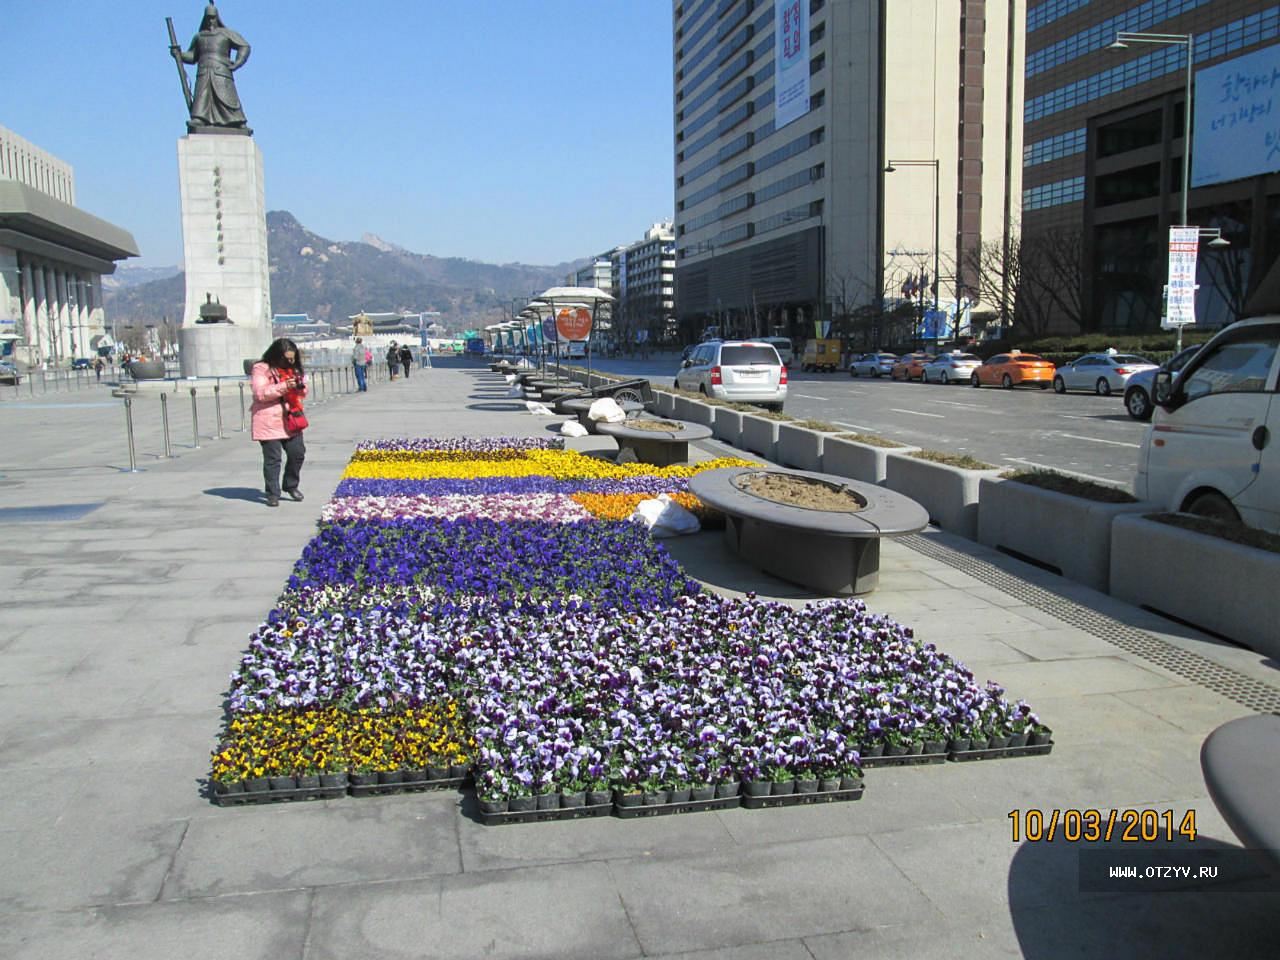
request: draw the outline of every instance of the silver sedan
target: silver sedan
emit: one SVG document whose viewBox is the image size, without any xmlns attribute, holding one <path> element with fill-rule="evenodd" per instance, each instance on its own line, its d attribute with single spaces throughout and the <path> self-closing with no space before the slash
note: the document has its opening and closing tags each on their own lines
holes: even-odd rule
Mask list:
<svg viewBox="0 0 1280 960">
<path fill-rule="evenodd" d="M 850 363 L 849 369 L 850 375 L 854 377 L 862 375 L 875 377 L 888 376 L 893 365 L 899 359 L 895 354 L 883 352 L 865 353 L 857 357 Z"/>
<path fill-rule="evenodd" d="M 964 384 L 969 382 L 974 370 L 982 364 L 982 360 L 974 354 L 956 353 L 942 354 L 922 367 L 922 382 L 934 382 L 946 385 L 954 383 Z"/>
<path fill-rule="evenodd" d="M 1069 390 L 1088 390 L 1107 397 L 1114 392 L 1123 393 L 1131 375 L 1142 371 L 1156 369 L 1158 365 L 1140 356 L 1108 352 L 1085 355 L 1067 364 L 1058 367 L 1053 382 L 1054 392 L 1063 393 Z"/>
</svg>

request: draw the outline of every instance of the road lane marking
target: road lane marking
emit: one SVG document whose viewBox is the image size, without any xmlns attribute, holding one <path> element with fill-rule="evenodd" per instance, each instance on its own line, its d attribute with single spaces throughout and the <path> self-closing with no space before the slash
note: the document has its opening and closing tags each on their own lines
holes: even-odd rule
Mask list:
<svg viewBox="0 0 1280 960">
<path fill-rule="evenodd" d="M 891 412 L 897 412 L 921 416 L 945 419 L 944 415 L 928 413 L 898 408 L 890 408 Z"/>
<path fill-rule="evenodd" d="M 1005 456 L 1001 459 L 1011 462 L 1021 464 L 1041 470 L 1056 472 L 1091 480 L 1105 485 L 1120 488 L 1132 493 L 1131 485 L 1121 483 L 1113 479 L 1109 479 L 1056 466 L 1052 467 L 1021 458 Z M 1109 463 L 1103 465 L 1110 467 Z"/>
<path fill-rule="evenodd" d="M 1066 438 L 1106 444 L 1123 446 L 1135 449 L 1141 449 L 1141 444 L 1116 441 L 1090 437 L 1060 433 L 1059 435 Z"/>
<path fill-rule="evenodd" d="M 835 425 L 843 427 L 848 427 L 855 430 L 865 432 L 874 432 L 877 428 L 837 421 L 832 421 Z"/>
<path fill-rule="evenodd" d="M 794 393 L 790 395 L 796 398 L 820 400 L 828 400 L 832 398 L 817 396 Z"/>
<path fill-rule="evenodd" d="M 988 409 L 981 405 L 970 404 L 961 402 L 940 400 L 935 400 L 936 403 L 965 408 L 985 411 Z M 994 411 L 987 411 L 991 413 L 997 413 Z"/>
</svg>

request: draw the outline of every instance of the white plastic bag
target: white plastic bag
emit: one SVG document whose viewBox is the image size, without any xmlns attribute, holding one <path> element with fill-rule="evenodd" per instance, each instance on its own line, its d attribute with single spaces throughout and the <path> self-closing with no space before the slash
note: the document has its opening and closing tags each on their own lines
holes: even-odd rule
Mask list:
<svg viewBox="0 0 1280 960">
<path fill-rule="evenodd" d="M 510 384 L 514 383 L 516 378 L 515 374 L 507 374 L 503 376 L 506 382 L 506 383 Z"/>
<path fill-rule="evenodd" d="M 519 386 L 512 386 L 507 392 L 505 397 L 515 399 L 523 398 L 524 394 L 523 389 Z"/>
<path fill-rule="evenodd" d="M 555 416 L 554 411 L 543 404 L 536 401 L 526 401 L 526 406 L 530 413 L 536 416 Z"/>
<path fill-rule="evenodd" d="M 649 529 L 652 536 L 662 538 L 697 533 L 701 528 L 700 522 L 694 514 L 682 506 L 668 495 L 664 493 L 653 499 L 641 500 L 629 519 L 644 523 Z"/>
<path fill-rule="evenodd" d="M 626 414 L 612 397 L 604 397 L 594 401 L 588 409 L 588 418 L 596 422 L 620 423 L 626 420 Z"/>
<path fill-rule="evenodd" d="M 561 435 L 568 437 L 584 437 L 588 435 L 588 430 L 576 419 L 564 421 L 560 429 Z"/>
</svg>

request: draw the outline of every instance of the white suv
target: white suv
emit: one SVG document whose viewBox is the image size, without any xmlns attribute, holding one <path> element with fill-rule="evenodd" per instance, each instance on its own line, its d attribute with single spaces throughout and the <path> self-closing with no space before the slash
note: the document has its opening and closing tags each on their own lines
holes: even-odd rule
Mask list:
<svg viewBox="0 0 1280 960">
<path fill-rule="evenodd" d="M 698 345 L 684 362 L 674 378 L 676 388 L 704 394 L 715 399 L 755 404 L 781 412 L 787 395 L 787 372 L 775 348 L 769 343 L 762 341 L 711 341 Z"/>
<path fill-rule="evenodd" d="M 776 349 L 783 365 L 789 368 L 793 365 L 794 357 L 794 352 L 791 340 L 783 337 L 764 337 L 761 341 L 772 345 Z"/>
</svg>

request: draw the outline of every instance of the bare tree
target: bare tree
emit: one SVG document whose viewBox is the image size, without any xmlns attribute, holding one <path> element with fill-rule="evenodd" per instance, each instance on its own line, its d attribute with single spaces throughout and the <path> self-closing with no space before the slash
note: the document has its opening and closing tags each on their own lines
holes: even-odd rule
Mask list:
<svg viewBox="0 0 1280 960">
<path fill-rule="evenodd" d="M 1082 296 L 1083 264 L 1083 239 L 1081 230 L 1071 228 L 1052 228 L 1030 238 L 1012 233 L 1007 240 L 985 242 L 970 253 L 967 264 L 970 275 L 977 278 L 983 299 L 1000 304 L 1002 326 L 1016 326 L 1032 337 L 1046 333 L 1055 321 L 1066 321 L 1080 327 L 1084 326 L 1085 312 Z"/>
</svg>

